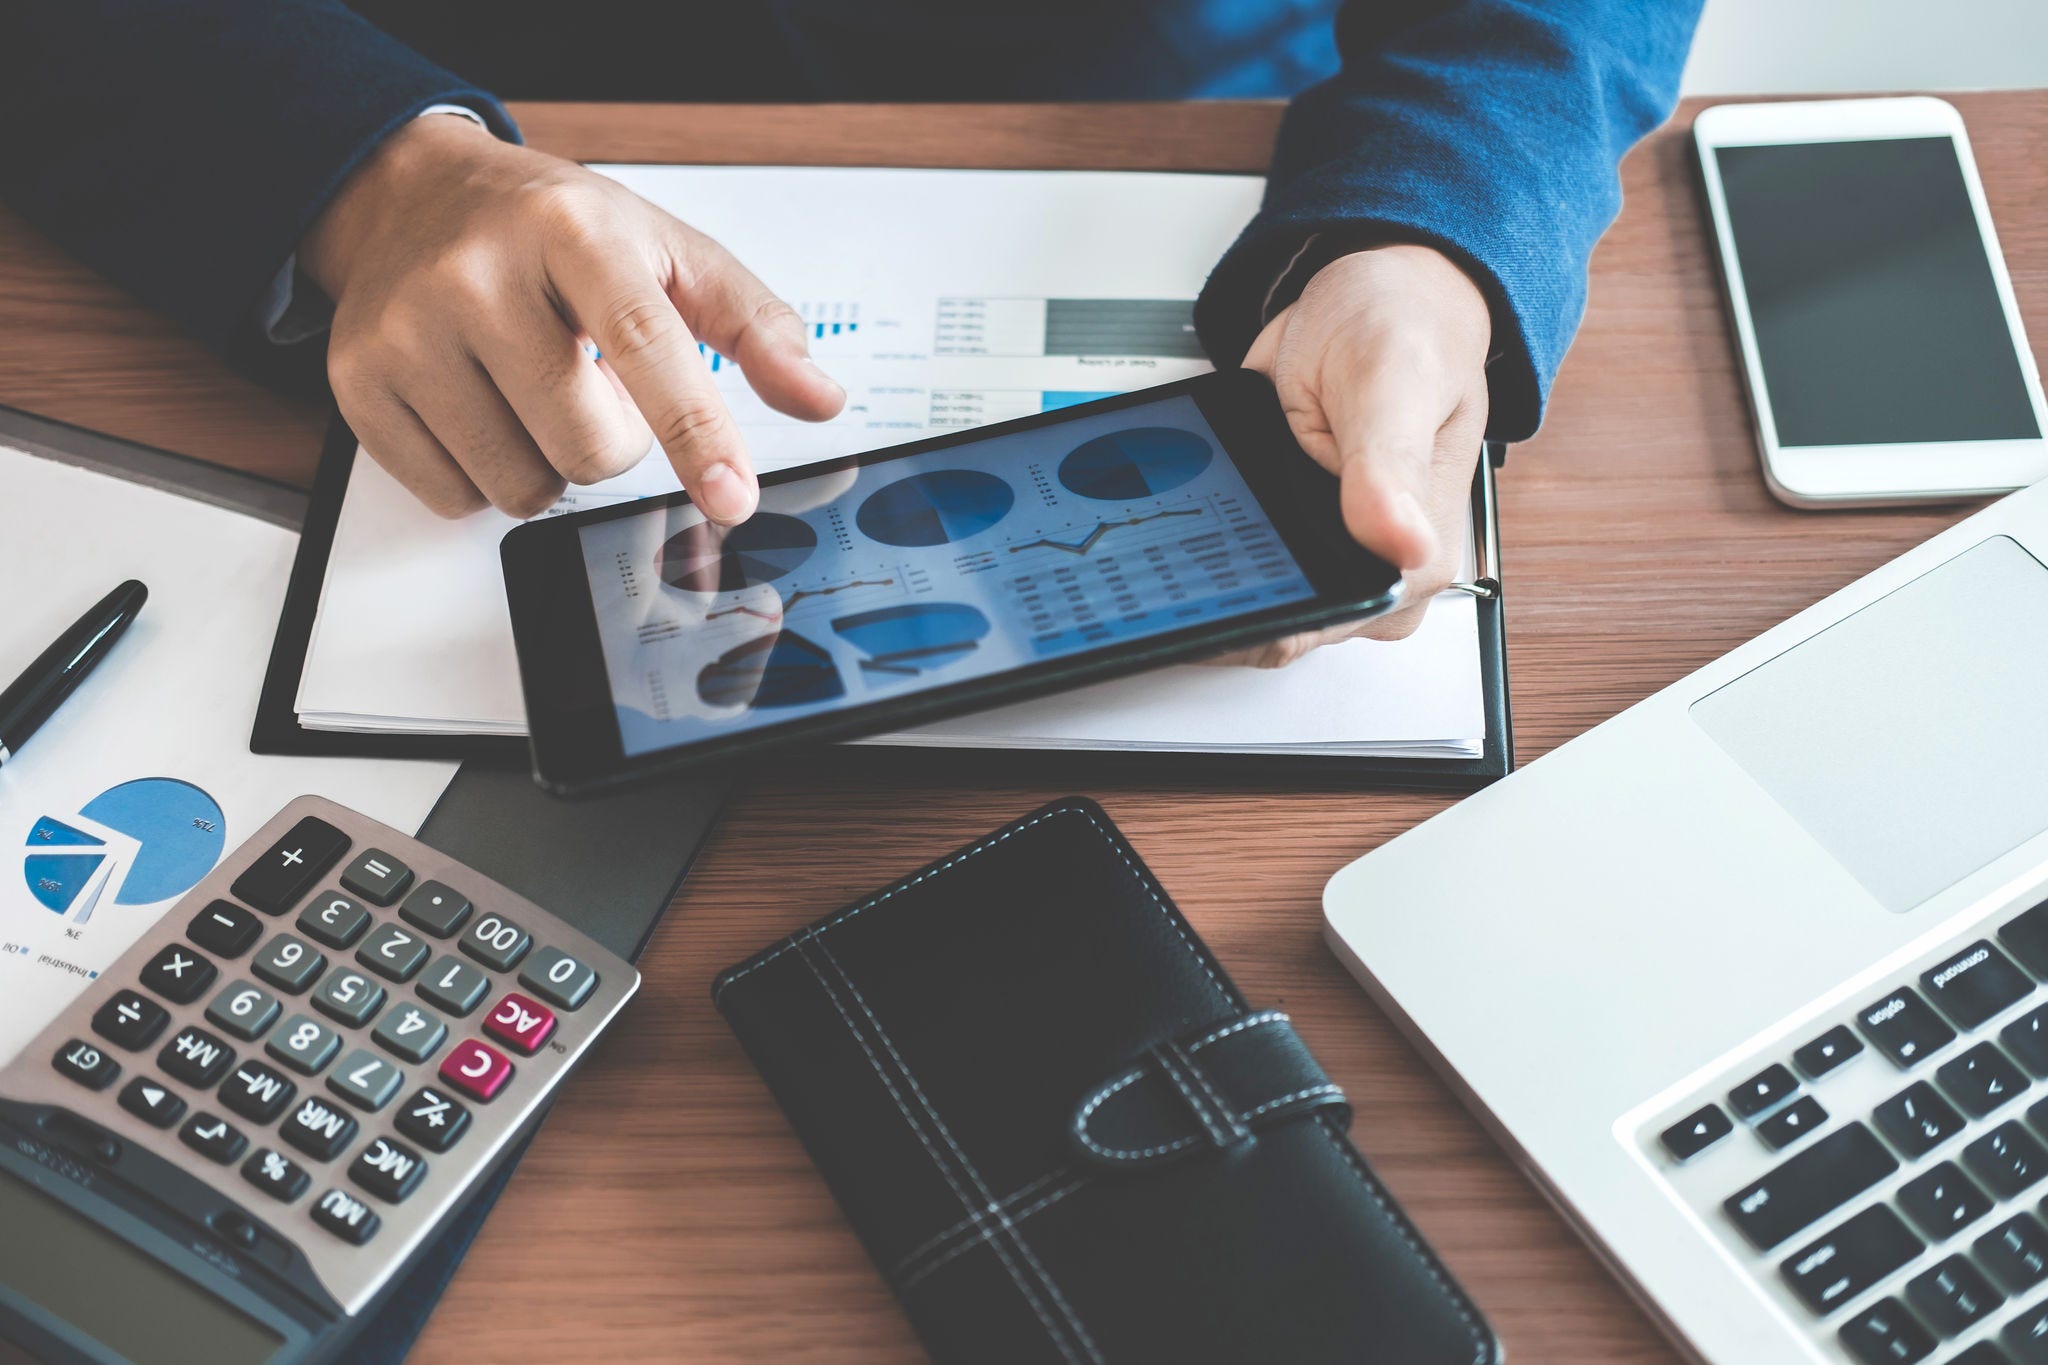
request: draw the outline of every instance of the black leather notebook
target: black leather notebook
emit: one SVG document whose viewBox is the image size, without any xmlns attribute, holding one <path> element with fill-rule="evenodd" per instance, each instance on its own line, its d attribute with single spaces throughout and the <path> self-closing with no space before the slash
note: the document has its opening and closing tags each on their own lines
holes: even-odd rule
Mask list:
<svg viewBox="0 0 2048 1365">
<path fill-rule="evenodd" d="M 1251 1009 L 1099 806 L 1076 797 L 1049 806 L 776 944 L 718 977 L 713 993 L 933 1356 L 943 1362 L 1398 1362 L 1402 1365 L 1485 1365 L 1499 1357 L 1492 1333 L 1344 1136 L 1349 1107 L 1280 1011 Z"/>
</svg>

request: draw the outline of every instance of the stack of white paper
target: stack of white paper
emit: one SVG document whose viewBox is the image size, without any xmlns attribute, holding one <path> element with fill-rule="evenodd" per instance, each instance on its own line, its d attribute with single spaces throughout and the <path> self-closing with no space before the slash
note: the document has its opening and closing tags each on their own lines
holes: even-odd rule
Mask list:
<svg viewBox="0 0 2048 1365">
<path fill-rule="evenodd" d="M 1088 173 L 657 167 L 604 167 L 606 173 L 726 243 L 808 319 L 814 356 L 849 389 L 848 411 L 825 425 L 801 424 L 767 410 L 723 357 L 706 356 L 762 470 L 779 468 L 1000 420 L 1206 371 L 1187 316 L 1207 271 L 1255 211 L 1262 185 L 1256 177 Z M 1395 645 L 1360 641 L 1324 649 L 1284 671 L 1180 667 L 870 741 L 928 746 L 1097 749 L 1148 748 L 1462 758 L 1480 754 L 1484 730 L 1477 610 L 1468 596 L 1440 599 L 1417 635 Z M 525 724 L 498 565 L 497 544 L 514 522 L 492 511 L 449 524 L 428 513 L 372 461 L 359 455 L 346 493 L 296 705 L 303 724 L 320 730 L 523 735 Z M 554 512 L 676 489 L 674 476 L 658 452 L 626 476 L 568 495 Z"/>
</svg>

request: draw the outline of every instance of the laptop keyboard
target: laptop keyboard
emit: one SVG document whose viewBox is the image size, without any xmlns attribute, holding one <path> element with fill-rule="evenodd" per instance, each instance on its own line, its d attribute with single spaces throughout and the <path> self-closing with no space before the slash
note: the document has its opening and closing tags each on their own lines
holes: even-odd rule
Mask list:
<svg viewBox="0 0 2048 1365">
<path fill-rule="evenodd" d="M 1642 1140 L 1680 1194 L 1827 1354 L 1868 1365 L 2048 1365 L 2048 986 L 2048 903 L 1999 923 L 1993 933 L 1945 950 L 1886 993 L 1835 1021 L 1821 1021 L 1800 1044 L 1757 1057 L 1644 1129 Z"/>
</svg>

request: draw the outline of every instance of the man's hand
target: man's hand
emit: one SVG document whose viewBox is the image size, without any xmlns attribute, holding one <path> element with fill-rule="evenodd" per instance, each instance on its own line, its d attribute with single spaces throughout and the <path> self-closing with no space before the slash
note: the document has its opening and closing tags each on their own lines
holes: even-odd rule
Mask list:
<svg viewBox="0 0 2048 1365">
<path fill-rule="evenodd" d="M 753 512 L 759 491 L 744 444 L 698 349 L 699 339 L 735 362 L 768 405 L 792 416 L 822 421 L 841 409 L 845 393 L 809 360 L 800 317 L 716 243 L 617 185 L 570 162 L 501 142 L 463 118 L 435 116 L 419 119 L 390 137 L 350 179 L 301 242 L 300 264 L 336 303 L 327 369 L 341 410 L 369 453 L 436 512 L 456 517 L 489 503 L 517 517 L 532 516 L 552 504 L 568 482 L 593 483 L 631 468 L 657 439 L 699 507 L 714 521 L 735 523 Z"/>
<path fill-rule="evenodd" d="M 1414 632 L 1431 597 L 1453 580 L 1469 516 L 1469 493 L 1487 415 L 1486 361 L 1491 330 L 1487 304 L 1476 284 L 1456 265 L 1434 249 L 1403 243 L 1344 255 L 1318 271 L 1296 302 L 1273 318 L 1255 341 L 1243 363 L 1272 379 L 1294 434 L 1304 450 L 1340 477 L 1344 521 L 1356 540 L 1403 570 L 1407 605 L 1385 617 L 1285 639 L 1228 659 L 1276 668 L 1323 644 L 1357 635 L 1396 640 Z"/>
</svg>

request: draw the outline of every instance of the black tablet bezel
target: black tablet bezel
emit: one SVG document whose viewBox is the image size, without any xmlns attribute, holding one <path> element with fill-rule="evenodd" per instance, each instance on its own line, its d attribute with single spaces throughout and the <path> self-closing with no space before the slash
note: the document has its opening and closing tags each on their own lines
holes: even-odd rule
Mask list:
<svg viewBox="0 0 2048 1365">
<path fill-rule="evenodd" d="M 766 487 L 839 469 L 868 466 L 1185 394 L 1192 397 L 1315 590 L 1316 598 L 919 691 L 630 757 L 623 752 L 580 546 L 582 526 L 688 502 L 682 492 L 528 523 L 509 532 L 500 547 L 527 716 L 535 778 L 550 791 L 568 796 L 643 776 L 725 764 L 792 746 L 840 740 L 897 729 L 1205 656 L 1386 611 L 1401 597 L 1399 571 L 1356 544 L 1343 525 L 1335 478 L 1298 448 L 1270 384 L 1256 373 L 1220 372 L 1023 418 L 765 475 Z"/>
</svg>

